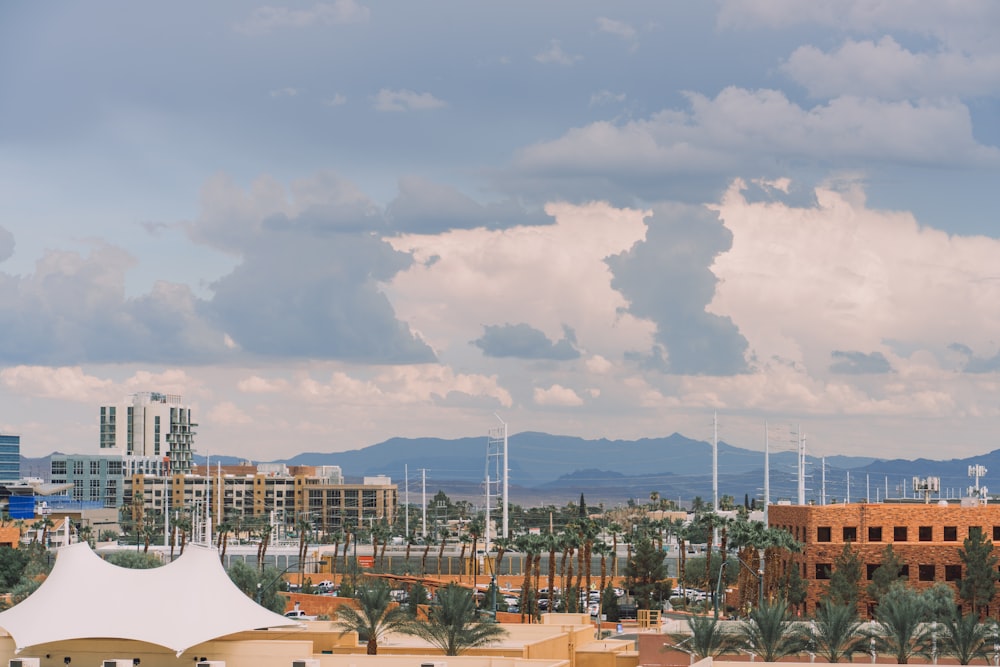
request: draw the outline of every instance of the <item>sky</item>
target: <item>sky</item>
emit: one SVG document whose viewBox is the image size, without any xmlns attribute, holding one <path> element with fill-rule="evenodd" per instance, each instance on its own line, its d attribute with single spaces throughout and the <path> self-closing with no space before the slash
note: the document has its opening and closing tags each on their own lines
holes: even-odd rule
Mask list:
<svg viewBox="0 0 1000 667">
<path fill-rule="evenodd" d="M 147 390 L 180 394 L 199 424 L 196 451 L 264 460 L 357 449 L 395 437 L 485 437 L 502 420 L 512 434 L 529 431 L 615 440 L 682 435 L 755 449 L 789 449 L 801 435 L 810 454 L 945 459 L 1000 449 L 1000 230 L 996 202 L 1000 171 L 1000 4 L 992 0 L 794 0 L 443 2 L 439 0 L 165 3 L 95 2 L 7 3 L 0 9 L 0 431 L 20 435 L 23 455 L 97 452 L 99 407 Z"/>
</svg>

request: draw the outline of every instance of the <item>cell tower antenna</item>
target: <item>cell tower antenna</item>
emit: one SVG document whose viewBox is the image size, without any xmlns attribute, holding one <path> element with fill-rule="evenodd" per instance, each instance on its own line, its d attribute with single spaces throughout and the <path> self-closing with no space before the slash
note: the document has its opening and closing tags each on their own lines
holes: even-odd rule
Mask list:
<svg viewBox="0 0 1000 667">
<path fill-rule="evenodd" d="M 487 447 L 486 482 L 487 523 L 489 523 L 489 515 L 491 504 L 491 498 L 498 498 L 502 504 L 501 512 L 502 516 L 502 522 L 500 535 L 505 538 L 509 536 L 509 475 L 508 452 L 508 432 L 507 425 L 495 412 L 494 415 L 500 424 L 489 430 Z M 487 538 L 489 529 L 487 525 Z"/>
</svg>

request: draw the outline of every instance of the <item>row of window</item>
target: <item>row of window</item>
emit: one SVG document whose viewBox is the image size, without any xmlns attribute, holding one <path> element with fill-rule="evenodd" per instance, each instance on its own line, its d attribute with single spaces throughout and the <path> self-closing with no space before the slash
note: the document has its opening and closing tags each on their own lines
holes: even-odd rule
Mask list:
<svg viewBox="0 0 1000 667">
<path fill-rule="evenodd" d="M 917 566 L 919 581 L 936 581 L 937 566 L 933 564 L 921 564 Z M 962 565 L 955 564 L 953 565 L 944 565 L 944 571 L 945 581 L 956 581 L 962 579 Z M 816 563 L 815 568 L 815 579 L 820 580 L 830 579 L 832 568 L 832 563 Z M 866 564 L 866 570 L 867 580 L 873 580 L 875 571 L 879 568 L 881 564 Z M 909 565 L 901 565 L 900 578 L 909 579 Z"/>
<path fill-rule="evenodd" d="M 892 531 L 892 541 L 897 542 L 905 542 L 909 540 L 908 526 L 893 526 Z M 934 526 L 918 526 L 917 541 L 926 542 L 934 541 Z M 958 542 L 958 526 L 943 526 L 941 540 L 945 542 Z M 842 541 L 847 542 L 856 542 L 858 538 L 858 530 L 856 526 L 843 526 L 842 531 Z M 868 528 L 867 542 L 883 542 L 883 526 L 873 526 Z M 817 530 L 816 542 L 832 542 L 832 528 L 828 526 L 819 526 Z M 1000 542 L 1000 526 L 992 526 L 992 539 Z M 968 526 L 968 534 L 972 535 L 974 531 L 983 531 L 981 526 Z"/>
</svg>

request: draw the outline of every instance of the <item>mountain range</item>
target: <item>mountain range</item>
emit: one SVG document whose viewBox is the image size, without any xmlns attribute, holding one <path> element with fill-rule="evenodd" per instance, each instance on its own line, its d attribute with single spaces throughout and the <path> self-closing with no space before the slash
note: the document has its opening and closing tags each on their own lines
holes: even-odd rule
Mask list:
<svg viewBox="0 0 1000 667">
<path fill-rule="evenodd" d="M 633 440 L 589 439 L 524 431 L 508 438 L 509 489 L 512 502 L 523 506 L 574 503 L 582 492 L 589 504 L 620 504 L 632 499 L 646 501 L 652 492 L 687 505 L 696 495 L 707 500 L 712 498 L 712 444 L 675 433 L 667 437 Z M 411 502 L 418 503 L 424 491 L 429 497 L 441 490 L 452 498 L 482 502 L 487 465 L 487 440 L 485 436 L 452 439 L 428 438 L 394 438 L 356 450 L 329 453 L 309 452 L 274 461 L 291 465 L 340 465 L 347 481 L 358 482 L 365 476 L 386 475 L 399 485 L 402 500 L 407 488 Z M 939 477 L 942 497 L 960 496 L 973 481 L 968 477 L 968 466 L 979 465 L 1000 472 L 1000 449 L 980 456 L 939 461 L 833 456 L 823 459 L 806 456 L 805 499 L 819 502 L 825 493 L 826 502 L 893 497 L 913 497 L 912 477 Z M 718 494 L 733 496 L 738 502 L 763 496 L 765 458 L 763 453 L 718 442 Z M 771 500 L 797 499 L 797 452 L 783 450 L 769 456 Z M 48 478 L 48 459 L 22 459 L 22 475 Z M 240 463 L 243 459 L 231 456 L 212 456 L 212 463 Z M 196 463 L 203 464 L 206 458 L 195 456 Z M 980 484 L 989 485 L 989 473 Z"/>
</svg>

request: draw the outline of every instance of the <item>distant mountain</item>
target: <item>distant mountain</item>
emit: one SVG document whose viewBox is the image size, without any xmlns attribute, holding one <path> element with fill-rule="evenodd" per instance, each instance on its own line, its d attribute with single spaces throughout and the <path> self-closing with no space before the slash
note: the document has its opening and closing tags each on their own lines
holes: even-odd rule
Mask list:
<svg viewBox="0 0 1000 667">
<path fill-rule="evenodd" d="M 565 503 L 584 493 L 588 503 L 622 503 L 632 498 L 645 499 L 655 490 L 663 498 L 689 500 L 695 496 L 712 498 L 712 447 L 708 442 L 694 440 L 675 433 L 666 437 L 635 440 L 588 439 L 525 431 L 508 438 L 510 498 L 518 504 Z M 408 469 L 411 503 L 420 491 L 421 476 L 426 475 L 428 495 L 441 489 L 454 498 L 480 499 L 486 467 L 486 436 L 446 440 L 437 438 L 394 438 L 360 449 L 335 453 L 308 452 L 274 462 L 292 465 L 339 465 L 348 481 L 360 481 L 363 476 L 388 475 L 404 491 L 404 471 Z M 818 501 L 824 494 L 828 502 L 912 495 L 912 477 L 940 476 L 943 495 L 959 495 L 971 482 L 967 475 L 968 465 L 979 464 L 1000 474 L 1000 449 L 978 457 L 940 461 L 837 456 L 826 457 L 825 472 L 818 457 L 807 457 L 805 499 Z M 739 503 L 746 497 L 762 497 L 764 482 L 764 453 L 719 442 L 718 455 L 718 488 L 720 495 L 733 495 Z M 798 497 L 797 453 L 783 450 L 770 456 L 770 493 L 772 500 Z M 41 476 L 48 478 L 48 457 L 41 459 L 24 459 L 22 465 Z M 210 463 L 242 463 L 241 457 L 213 456 Z M 205 464 L 205 457 L 195 456 L 196 463 Z M 989 486 L 989 477 L 980 483 Z"/>
</svg>

